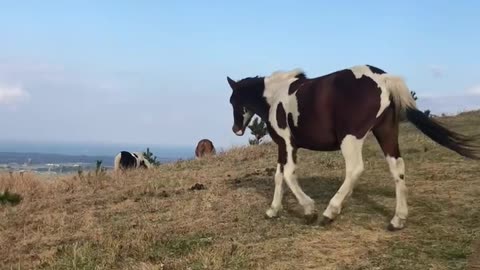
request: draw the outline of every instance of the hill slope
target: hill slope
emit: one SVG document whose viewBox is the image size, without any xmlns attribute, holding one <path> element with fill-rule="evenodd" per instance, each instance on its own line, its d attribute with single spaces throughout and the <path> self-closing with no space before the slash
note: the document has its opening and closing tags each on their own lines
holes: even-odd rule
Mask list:
<svg viewBox="0 0 480 270">
<path fill-rule="evenodd" d="M 406 165 L 406 177 L 409 194 L 410 217 L 404 230 L 392 234 L 385 229 L 394 212 L 395 202 L 394 184 L 377 143 L 371 135 L 364 148 L 365 172 L 343 212 L 330 227 L 304 225 L 300 207 L 289 190 L 285 194 L 283 216 L 274 220 L 264 220 L 264 213 L 271 201 L 273 193 L 273 172 L 276 162 L 276 148 L 272 144 L 234 149 L 212 158 L 168 164 L 147 172 L 133 172 L 123 176 L 72 176 L 46 181 L 31 175 L 18 176 L 0 175 L 0 190 L 7 188 L 22 195 L 24 200 L 17 206 L 0 205 L 0 266 L 7 269 L 235 269 L 465 269 L 474 241 L 480 237 L 480 162 L 464 159 L 456 154 L 437 145 L 419 133 L 410 124 L 403 124 L 400 144 Z M 317 210 L 321 213 L 342 182 L 344 173 L 343 160 L 339 152 L 326 153 L 300 150 L 298 154 L 299 164 L 298 172 L 300 184 L 316 202 Z M 480 126 L 480 112 L 473 112 L 441 119 L 457 130 L 471 134 Z M 205 185 L 206 189 L 190 190 L 197 183 Z"/>
</svg>

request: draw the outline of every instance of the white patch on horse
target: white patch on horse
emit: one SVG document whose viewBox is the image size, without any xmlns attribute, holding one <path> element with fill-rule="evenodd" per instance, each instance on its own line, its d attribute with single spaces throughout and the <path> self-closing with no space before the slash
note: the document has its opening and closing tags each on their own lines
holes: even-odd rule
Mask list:
<svg viewBox="0 0 480 270">
<path fill-rule="evenodd" d="M 400 229 L 404 227 L 408 215 L 407 196 L 407 188 L 405 182 L 405 165 L 403 159 L 400 157 L 396 159 L 396 158 L 387 155 L 386 160 L 389 166 L 390 171 L 393 177 L 395 182 L 396 194 L 396 207 L 395 214 L 391 221 L 391 223 L 396 229 Z"/>
<path fill-rule="evenodd" d="M 250 111 L 245 109 L 245 112 L 243 114 L 243 127 L 246 127 L 249 123 L 254 114 L 254 113 Z"/>
<path fill-rule="evenodd" d="M 369 67 L 365 65 L 356 66 L 349 68 L 353 72 L 356 79 L 360 79 L 363 75 L 364 76 L 368 77 L 375 81 L 375 82 L 381 90 L 380 99 L 380 107 L 377 113 L 376 117 L 379 117 L 383 112 L 390 104 L 390 93 L 387 86 L 386 79 L 385 81 L 386 74 L 379 74 L 373 73 Z"/>
<path fill-rule="evenodd" d="M 298 124 L 299 113 L 298 106 L 298 101 L 295 95 L 288 95 L 289 88 L 292 83 L 297 80 L 296 76 L 304 72 L 300 69 L 295 69 L 288 72 L 283 72 L 279 71 L 272 73 L 272 75 L 265 77 L 264 81 L 265 87 L 264 94 L 263 94 L 267 101 L 270 106 L 269 120 L 274 128 L 278 133 L 279 127 L 276 118 L 276 110 L 279 103 L 282 103 L 285 110 L 287 119 L 289 114 L 292 114 L 293 118 L 293 122 L 296 127 Z M 281 136 L 285 139 L 289 139 L 288 138 Z"/>
<path fill-rule="evenodd" d="M 360 139 L 358 139 L 352 135 L 347 135 L 342 141 L 341 146 L 341 150 L 345 160 L 346 170 L 345 179 L 343 183 L 337 192 L 330 201 L 328 206 L 323 215 L 330 219 L 334 219 L 341 211 L 343 205 L 345 201 L 352 193 L 356 183 L 361 174 L 364 170 L 364 167 L 362 155 L 362 149 L 364 141 L 367 135 Z"/>
</svg>

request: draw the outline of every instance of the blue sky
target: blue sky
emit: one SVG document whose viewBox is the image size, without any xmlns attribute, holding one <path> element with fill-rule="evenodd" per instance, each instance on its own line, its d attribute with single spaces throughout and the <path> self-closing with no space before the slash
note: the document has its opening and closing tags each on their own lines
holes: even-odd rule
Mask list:
<svg viewBox="0 0 480 270">
<path fill-rule="evenodd" d="M 67 142 L 144 143 L 160 145 L 195 145 L 201 138 L 211 138 L 217 145 L 226 147 L 247 142 L 247 136 L 237 137 L 231 132 L 232 114 L 228 99 L 230 91 L 225 79 L 227 75 L 235 79 L 255 75 L 267 75 L 276 70 L 303 68 L 309 76 L 317 76 L 350 66 L 368 63 L 404 77 L 411 89 L 417 92 L 421 109 L 450 113 L 480 107 L 480 29 L 479 2 L 467 1 L 327 1 L 113 1 L 44 1 L 1 1 L 0 18 L 0 123 L 0 140 Z"/>
</svg>

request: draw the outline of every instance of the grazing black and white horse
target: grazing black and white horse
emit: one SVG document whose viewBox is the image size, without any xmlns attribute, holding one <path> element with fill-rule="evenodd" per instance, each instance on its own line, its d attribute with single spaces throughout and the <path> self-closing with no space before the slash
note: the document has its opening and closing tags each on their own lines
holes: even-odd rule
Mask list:
<svg viewBox="0 0 480 270">
<path fill-rule="evenodd" d="M 114 162 L 114 170 L 117 171 L 121 169 L 122 170 L 131 169 L 142 168 L 147 169 L 151 167 L 151 166 L 150 162 L 146 159 L 145 158 L 142 152 L 134 152 L 122 151 L 116 155 Z"/>
<path fill-rule="evenodd" d="M 275 187 L 271 206 L 266 212 L 267 217 L 276 217 L 282 208 L 283 186 L 284 180 L 304 209 L 306 223 L 314 222 L 317 218 L 313 200 L 300 188 L 295 174 L 297 149 L 301 148 L 319 151 L 330 151 L 341 150 L 345 160 L 346 172 L 345 180 L 323 213 L 323 224 L 328 224 L 339 214 L 346 199 L 351 195 L 356 182 L 363 171 L 362 147 L 368 132 L 372 131 L 383 151 L 396 187 L 396 211 L 387 229 L 394 230 L 404 228 L 408 213 L 407 202 L 407 188 L 405 184 L 405 165 L 400 153 L 398 142 L 400 116 L 404 116 L 421 131 L 436 142 L 466 157 L 479 159 L 479 147 L 474 144 L 473 139 L 450 130 L 427 116 L 416 108 L 416 103 L 402 78 L 388 74 L 381 69 L 368 65 L 360 65 L 330 73 L 316 78 L 309 78 L 299 69 L 286 72 L 276 72 L 266 77 L 253 77 L 245 78 L 237 82 L 227 77 L 228 82 L 233 91 L 230 98 L 234 119 L 233 132 L 239 136 L 243 135 L 246 127 L 255 113 L 267 123 L 269 134 L 278 146 L 278 162 L 275 177 Z"/>
</svg>

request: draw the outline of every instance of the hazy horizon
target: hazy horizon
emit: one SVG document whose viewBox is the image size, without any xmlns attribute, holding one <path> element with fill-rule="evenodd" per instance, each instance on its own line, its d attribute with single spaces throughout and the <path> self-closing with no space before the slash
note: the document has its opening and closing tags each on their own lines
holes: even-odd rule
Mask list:
<svg viewBox="0 0 480 270">
<path fill-rule="evenodd" d="M 180 146 L 145 144 L 140 143 L 134 144 L 99 143 L 87 142 L 31 142 L 10 141 L 0 140 L 0 152 L 7 153 L 37 153 L 50 154 L 73 155 L 102 156 L 102 155 L 113 156 L 122 151 L 146 151 L 147 148 L 157 156 L 162 158 L 193 157 L 194 156 L 195 146 L 187 146 L 189 145 Z M 218 147 L 220 151 L 224 147 Z"/>
</svg>

